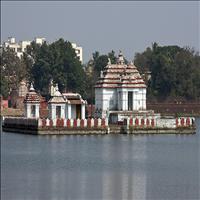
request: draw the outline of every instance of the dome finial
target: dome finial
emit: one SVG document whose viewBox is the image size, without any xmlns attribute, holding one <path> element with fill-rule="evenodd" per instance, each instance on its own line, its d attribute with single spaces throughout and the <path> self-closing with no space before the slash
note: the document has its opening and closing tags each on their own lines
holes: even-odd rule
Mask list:
<svg viewBox="0 0 200 200">
<path fill-rule="evenodd" d="M 35 90 L 33 86 L 32 82 L 31 81 L 30 89 L 28 90 L 32 91 L 36 91 Z"/>
</svg>

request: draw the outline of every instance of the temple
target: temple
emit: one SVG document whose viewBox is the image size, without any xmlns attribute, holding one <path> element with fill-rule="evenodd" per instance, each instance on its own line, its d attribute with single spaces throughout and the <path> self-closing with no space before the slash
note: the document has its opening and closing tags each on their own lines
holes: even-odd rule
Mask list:
<svg viewBox="0 0 200 200">
<path fill-rule="evenodd" d="M 49 118 L 52 119 L 62 118 L 65 119 L 85 119 L 85 107 L 87 103 L 87 101 L 82 99 L 81 95 L 77 93 L 63 93 L 61 94 L 58 89 L 58 84 L 56 84 L 56 87 L 52 89 L 53 93 L 51 93 L 52 96 L 48 103 L 49 105 Z"/>
<path fill-rule="evenodd" d="M 39 95 L 35 92 L 35 88 L 34 90 L 32 83 L 29 90 L 30 91 L 26 94 L 26 98 L 24 99 L 25 113 L 25 117 L 28 118 L 39 118 L 39 113 L 40 99 Z"/>
<path fill-rule="evenodd" d="M 110 59 L 104 70 L 102 71 L 100 76 L 95 86 L 95 110 L 96 116 L 103 118 L 110 116 L 115 116 L 116 120 L 120 120 L 120 118 L 124 118 L 126 116 L 130 117 L 137 113 L 142 113 L 146 112 L 146 86 L 144 81 L 138 71 L 136 67 L 133 63 L 125 64 L 124 57 L 120 51 L 117 62 L 116 64 L 111 64 Z"/>
</svg>

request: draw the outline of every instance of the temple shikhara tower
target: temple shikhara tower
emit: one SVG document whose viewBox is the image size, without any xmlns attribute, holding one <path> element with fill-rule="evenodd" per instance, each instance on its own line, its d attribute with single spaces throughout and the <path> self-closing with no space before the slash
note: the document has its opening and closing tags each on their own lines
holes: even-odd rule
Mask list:
<svg viewBox="0 0 200 200">
<path fill-rule="evenodd" d="M 125 64 L 123 55 L 120 51 L 117 62 L 116 64 L 111 64 L 110 59 L 108 64 L 102 72 L 101 70 L 101 74 L 95 86 L 95 106 L 96 112 L 95 112 L 97 116 L 103 118 L 107 117 L 111 115 L 118 120 L 127 116 L 132 116 L 137 113 L 144 113 L 146 110 L 146 86 L 144 81 L 138 71 L 136 67 L 133 63 Z"/>
</svg>

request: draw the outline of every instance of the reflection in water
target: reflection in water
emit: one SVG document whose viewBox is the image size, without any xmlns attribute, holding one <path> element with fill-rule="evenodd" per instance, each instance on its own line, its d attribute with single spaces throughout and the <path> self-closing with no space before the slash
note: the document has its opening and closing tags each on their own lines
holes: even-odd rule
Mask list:
<svg viewBox="0 0 200 200">
<path fill-rule="evenodd" d="M 200 132 L 198 131 L 197 135 L 183 136 L 168 135 L 158 136 L 142 136 L 116 135 L 98 136 L 49 136 L 45 137 L 5 133 L 2 134 L 2 172 L 1 189 L 2 199 L 9 200 L 45 200 L 86 199 L 84 200 L 105 199 L 134 199 L 138 200 L 147 199 L 177 199 L 199 199 L 199 152 Z"/>
<path fill-rule="evenodd" d="M 146 177 L 144 173 L 143 175 L 140 171 L 140 173 L 134 173 L 133 176 L 133 189 L 132 187 L 133 193 L 133 199 L 146 199 Z"/>
<path fill-rule="evenodd" d="M 146 172 L 147 171 L 143 170 L 146 164 L 146 138 L 142 138 L 143 140 L 143 142 L 136 148 L 134 144 L 132 145 L 133 147 L 133 152 L 137 152 L 136 156 L 135 157 L 136 160 L 141 163 L 140 169 L 139 167 L 138 170 L 134 170 L 132 177 L 133 181 L 132 191 L 133 193 L 132 195 L 133 199 L 145 199 L 146 193 Z"/>
<path fill-rule="evenodd" d="M 104 170 L 103 175 L 103 199 L 145 199 L 145 195 L 146 175 L 143 170 L 145 165 L 146 153 L 146 139 L 142 138 L 143 137 L 133 138 L 139 143 L 135 143 L 132 136 L 123 136 L 125 137 L 120 136 L 120 143 L 117 137 L 117 142 L 115 145 L 114 141 L 116 138 L 111 138 L 114 144 L 112 145 L 108 142 L 104 143 L 103 152 L 103 158 L 109 159 L 108 161 L 112 162 L 112 168 L 108 170 Z M 116 165 L 113 164 L 116 162 Z M 114 160 L 117 158 L 118 160 Z M 114 168 L 114 170 L 111 169 Z"/>
<path fill-rule="evenodd" d="M 122 176 L 121 184 L 122 182 L 121 187 L 122 185 L 122 199 L 129 199 L 128 194 L 128 188 L 132 185 L 129 185 L 129 177 L 127 173 L 123 173 L 121 174 Z"/>
</svg>

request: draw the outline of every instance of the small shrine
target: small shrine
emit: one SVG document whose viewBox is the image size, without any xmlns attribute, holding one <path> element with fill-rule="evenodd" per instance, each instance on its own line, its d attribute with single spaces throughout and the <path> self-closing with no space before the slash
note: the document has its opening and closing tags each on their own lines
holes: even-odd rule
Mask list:
<svg viewBox="0 0 200 200">
<path fill-rule="evenodd" d="M 29 90 L 30 91 L 26 94 L 26 98 L 24 99 L 25 113 L 25 117 L 28 118 L 39 118 L 39 111 L 40 103 L 40 99 L 39 95 L 35 92 L 35 88 L 34 90 L 32 83 Z"/>
<path fill-rule="evenodd" d="M 50 99 L 48 103 L 49 105 L 49 118 L 54 119 L 58 118 L 69 119 L 85 119 L 85 109 L 87 102 L 88 101 L 83 100 L 80 94 L 76 93 L 60 93 L 58 89 L 58 84 L 56 84 L 56 87 L 51 86 L 52 91 L 54 91 L 55 92 L 51 93 L 53 95 L 51 99 Z"/>
<path fill-rule="evenodd" d="M 53 94 L 52 98 L 50 99 L 48 103 L 49 105 L 49 117 L 50 119 L 63 118 L 64 120 L 65 116 L 65 113 L 66 101 L 63 96 L 59 91 L 58 88 L 58 84 L 56 84 L 55 91 Z"/>
</svg>

